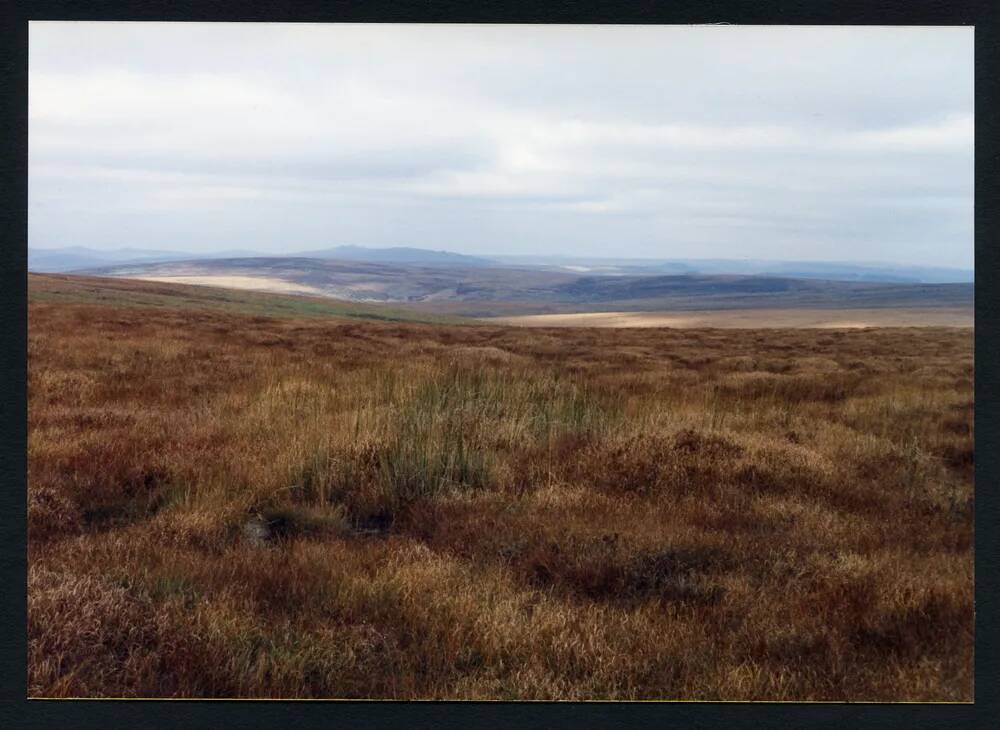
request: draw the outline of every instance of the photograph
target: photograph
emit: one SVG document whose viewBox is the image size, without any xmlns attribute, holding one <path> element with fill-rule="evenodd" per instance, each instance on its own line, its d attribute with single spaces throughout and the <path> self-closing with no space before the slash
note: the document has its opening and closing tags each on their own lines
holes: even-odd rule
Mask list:
<svg viewBox="0 0 1000 730">
<path fill-rule="evenodd" d="M 974 28 L 970 25 L 770 25 L 177 22 L 31 20 L 27 31 L 27 692 L 29 698 L 631 702 L 970 703 L 975 696 Z"/>
</svg>

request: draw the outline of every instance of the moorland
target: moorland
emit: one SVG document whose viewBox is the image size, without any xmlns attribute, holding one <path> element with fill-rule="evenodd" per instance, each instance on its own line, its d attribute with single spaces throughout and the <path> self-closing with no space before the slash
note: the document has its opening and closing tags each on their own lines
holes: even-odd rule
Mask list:
<svg viewBox="0 0 1000 730">
<path fill-rule="evenodd" d="M 512 327 L 356 302 L 134 281 L 30 275 L 29 280 L 28 378 L 29 692 L 34 697 L 287 697 L 501 699 L 973 700 L 974 339 L 970 328 L 772 329 Z"/>
</svg>

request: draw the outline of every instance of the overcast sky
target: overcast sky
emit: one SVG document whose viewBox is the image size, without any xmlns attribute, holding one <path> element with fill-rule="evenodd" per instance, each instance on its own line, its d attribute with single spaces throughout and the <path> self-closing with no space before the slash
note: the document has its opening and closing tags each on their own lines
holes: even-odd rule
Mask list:
<svg viewBox="0 0 1000 730">
<path fill-rule="evenodd" d="M 964 28 L 321 25 L 32 22 L 30 29 L 29 243 L 33 246 L 139 247 L 197 251 L 240 248 L 276 253 L 337 245 L 414 246 L 463 252 L 671 258 L 762 258 L 875 261 L 971 267 L 973 259 L 973 30 Z"/>
</svg>

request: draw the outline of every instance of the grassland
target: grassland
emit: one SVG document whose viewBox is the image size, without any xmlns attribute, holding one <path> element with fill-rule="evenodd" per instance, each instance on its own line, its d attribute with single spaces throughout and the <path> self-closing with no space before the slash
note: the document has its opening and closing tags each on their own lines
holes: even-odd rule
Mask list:
<svg viewBox="0 0 1000 730">
<path fill-rule="evenodd" d="M 314 697 L 528 699 L 972 700 L 973 693 L 973 362 L 971 329 L 936 328 L 848 330 L 545 329 L 396 322 L 347 318 L 310 300 L 160 285 L 32 278 L 29 308 L 29 687 L 31 696 Z"/>
<path fill-rule="evenodd" d="M 823 309 L 791 308 L 741 309 L 669 312 L 594 312 L 514 316 L 491 318 L 492 323 L 522 326 L 545 327 L 585 326 L 590 327 L 631 327 L 740 328 L 757 329 L 780 328 L 806 328 L 839 329 L 873 327 L 972 327 L 974 322 L 973 308 L 941 307 L 880 307 L 882 308 Z"/>
</svg>

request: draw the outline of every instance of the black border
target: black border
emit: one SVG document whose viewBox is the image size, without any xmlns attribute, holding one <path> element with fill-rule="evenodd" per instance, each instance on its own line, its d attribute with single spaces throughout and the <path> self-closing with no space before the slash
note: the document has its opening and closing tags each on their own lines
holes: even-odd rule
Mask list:
<svg viewBox="0 0 1000 730">
<path fill-rule="evenodd" d="M 671 722 L 696 727 L 840 727 L 848 725 L 887 727 L 994 727 L 1000 707 L 1000 652 L 997 639 L 997 560 L 1000 555 L 1000 523 L 996 487 L 1000 464 L 996 394 L 1000 391 L 995 333 L 1000 309 L 1000 226 L 997 219 L 1000 169 L 1000 122 L 997 113 L 1000 3 L 995 0 L 846 0 L 748 0 L 680 1 L 510 0 L 503 5 L 489 0 L 285 0 L 100 0 L 6 0 L 0 4 L 0 74 L 7 103 L 0 107 L 0 242 L 0 307 L 5 321 L 0 333 L 0 367 L 4 386 L 0 394 L 0 627 L 0 727 L 192 727 L 230 725 L 264 727 L 292 721 L 303 727 L 340 722 L 350 726 L 447 727 L 547 727 L 553 725 L 624 727 Z M 977 484 L 976 587 L 977 602 L 976 697 L 975 705 L 928 705 L 681 703 L 466 703 L 187 701 L 26 701 L 25 571 L 26 515 L 24 492 L 26 460 L 27 45 L 29 20 L 131 20 L 301 22 L 672 23 L 907 25 L 975 25 L 976 142 L 975 153 L 976 221 L 976 480 Z"/>
</svg>

